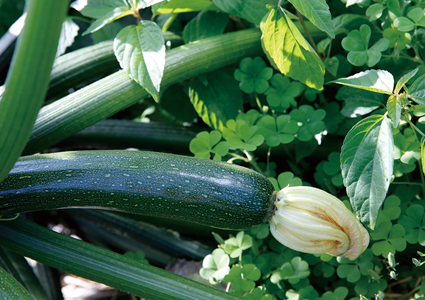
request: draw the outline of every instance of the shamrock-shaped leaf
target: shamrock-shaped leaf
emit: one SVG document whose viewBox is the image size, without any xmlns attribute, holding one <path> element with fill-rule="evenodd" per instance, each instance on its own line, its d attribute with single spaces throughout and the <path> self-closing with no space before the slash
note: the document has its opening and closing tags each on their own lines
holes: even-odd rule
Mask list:
<svg viewBox="0 0 425 300">
<path fill-rule="evenodd" d="M 273 69 L 267 66 L 264 61 L 261 57 L 255 57 L 254 59 L 247 57 L 240 61 L 239 69 L 236 70 L 234 74 L 235 79 L 240 82 L 239 86 L 242 91 L 248 94 L 255 92 L 259 94 L 266 92 L 269 87 L 268 79 L 269 81 L 273 74 Z"/>
<path fill-rule="evenodd" d="M 284 263 L 283 258 L 282 256 L 274 252 L 261 253 L 255 261 L 255 265 L 260 269 L 261 273 L 265 275 L 269 275 L 273 269 L 279 267 Z"/>
<path fill-rule="evenodd" d="M 337 74 L 339 66 L 339 62 L 338 58 L 334 57 L 330 58 L 331 57 L 327 57 L 324 62 L 326 70 L 330 72 L 329 73 L 335 77 L 337 76 Z"/>
<path fill-rule="evenodd" d="M 376 42 L 373 46 L 369 48 L 369 42 L 371 35 L 371 28 L 367 25 L 364 24 L 360 26 L 360 30 L 352 30 L 342 41 L 342 47 L 347 51 L 349 51 L 347 58 L 350 63 L 355 66 L 363 66 L 365 63 L 368 67 L 372 67 L 377 64 L 380 60 L 382 55 L 381 52 L 388 50 L 389 42 L 386 38 L 382 38 Z"/>
<path fill-rule="evenodd" d="M 310 284 L 308 287 L 302 288 L 298 291 L 290 290 L 286 292 L 286 296 L 288 299 L 289 300 L 297 300 L 301 299 L 318 300 L 319 298 L 319 294 Z"/>
<path fill-rule="evenodd" d="M 245 292 L 252 290 L 255 286 L 255 281 L 259 280 L 261 276 L 260 270 L 253 264 L 246 264 L 242 267 L 238 266 L 234 266 L 230 271 L 228 275 L 224 277 L 224 282 L 232 282 L 232 286 L 233 290 L 238 291 L 236 290 L 241 290 Z"/>
<path fill-rule="evenodd" d="M 245 121 L 248 126 L 252 126 L 255 125 L 259 118 L 262 116 L 258 110 L 252 109 L 244 113 L 242 112 L 237 115 L 236 120 L 236 121 L 240 120 Z"/>
<path fill-rule="evenodd" d="M 241 120 L 228 120 L 223 130 L 223 136 L 227 141 L 230 149 L 242 149 L 248 151 L 255 151 L 259 145 L 261 145 L 264 141 L 264 137 L 258 133 L 258 126 L 249 126 L 245 121 Z"/>
<path fill-rule="evenodd" d="M 269 227 L 267 223 L 265 223 L 261 225 L 260 226 L 250 230 L 250 233 L 256 237 L 254 238 L 260 239 L 264 239 L 268 236 L 270 232 Z"/>
<path fill-rule="evenodd" d="M 398 251 L 403 251 L 406 247 L 405 231 L 404 227 L 400 224 L 393 225 L 390 221 L 384 221 L 376 225 L 375 230 L 371 235 L 372 240 L 378 241 L 373 244 L 371 249 L 376 256 L 381 255 L 387 257 L 389 252 L 394 254 Z"/>
<path fill-rule="evenodd" d="M 296 107 L 297 103 L 294 98 L 299 97 L 304 89 L 304 87 L 301 83 L 296 81 L 292 81 L 287 77 L 281 74 L 274 74 L 270 81 L 272 85 L 266 94 L 267 96 L 266 98 L 269 105 L 272 109 L 276 110 L 280 108 L 283 112 L 291 106 Z"/>
<path fill-rule="evenodd" d="M 263 135 L 265 139 L 267 144 L 271 147 L 275 147 L 281 144 L 288 144 L 294 140 L 294 134 L 296 134 L 298 130 L 298 125 L 296 121 L 292 120 L 289 115 L 281 115 L 275 119 L 275 118 L 269 115 L 266 115 L 260 119 L 257 124 L 259 128 L 259 133 Z"/>
<path fill-rule="evenodd" d="M 200 271 L 200 276 L 208 281 L 212 284 L 216 284 L 220 282 L 230 271 L 229 264 L 230 260 L 228 255 L 221 249 L 215 249 L 213 253 L 206 256 L 203 261 L 202 267 Z"/>
<path fill-rule="evenodd" d="M 346 287 L 337 287 L 334 292 L 329 292 L 331 291 L 326 292 L 322 295 L 321 300 L 344 300 L 347 296 L 349 291 L 348 290 Z"/>
<path fill-rule="evenodd" d="M 369 21 L 374 21 L 380 18 L 382 15 L 384 8 L 384 6 L 383 5 L 379 3 L 375 3 L 375 4 L 370 5 L 366 11 L 366 16 L 370 17 L 369 18 Z"/>
<path fill-rule="evenodd" d="M 306 278 L 310 275 L 310 271 L 309 266 L 307 262 L 303 260 L 299 256 L 295 256 L 297 257 L 292 258 L 291 262 L 285 262 L 278 270 L 274 271 L 271 277 L 271 282 L 276 283 L 282 280 L 288 280 L 292 284 L 298 283 L 301 279 Z"/>
<path fill-rule="evenodd" d="M 327 131 L 329 134 L 336 133 L 338 130 L 340 125 L 344 120 L 345 117 L 342 114 L 340 109 L 340 105 L 336 102 L 331 102 L 326 104 L 323 108 L 326 112 L 326 116 L 324 120 Z"/>
<path fill-rule="evenodd" d="M 406 215 L 400 216 L 399 223 L 406 229 L 406 233 L 405 237 L 406 241 L 412 244 L 418 243 L 423 246 L 425 245 L 425 227 L 424 206 L 416 204 L 412 204 L 407 210 Z"/>
<path fill-rule="evenodd" d="M 384 279 L 374 280 L 370 280 L 370 276 L 364 276 L 356 283 L 355 288 L 354 287 L 356 293 L 364 295 L 368 298 L 366 299 L 371 299 L 371 298 L 375 299 L 375 295 L 379 293 L 379 291 L 384 291 L 387 287 L 387 281 Z"/>
<path fill-rule="evenodd" d="M 335 274 L 335 268 L 332 266 L 326 263 L 319 263 L 321 264 L 317 264 L 313 269 L 313 274 L 318 277 L 324 276 L 322 277 L 327 278 L 328 278 Z"/>
<path fill-rule="evenodd" d="M 394 137 L 394 159 L 400 159 L 401 162 L 407 164 L 413 164 L 417 161 L 421 159 L 421 149 L 420 142 L 416 139 L 416 135 L 410 128 L 406 128 L 403 133 L 399 132 Z"/>
<path fill-rule="evenodd" d="M 394 25 L 399 31 L 406 32 L 413 30 L 415 27 L 415 23 L 410 20 L 409 18 L 403 17 L 399 17 L 394 20 Z"/>
<path fill-rule="evenodd" d="M 392 196 L 389 196 L 385 199 L 383 208 L 379 215 L 381 219 L 383 214 L 387 219 L 385 220 L 395 220 L 399 218 L 401 211 L 401 210 L 400 206 L 401 202 L 400 198 L 395 195 L 390 195 Z"/>
<path fill-rule="evenodd" d="M 241 298 L 248 300 L 264 300 L 269 299 L 271 300 L 275 298 L 263 298 L 264 290 L 260 288 L 256 288 L 253 290 L 248 294 L 247 294 Z M 269 295 L 271 296 L 270 293 Z"/>
<path fill-rule="evenodd" d="M 409 88 L 408 90 L 407 97 L 412 100 L 419 104 L 424 105 L 425 105 L 425 75 L 421 75 L 421 76 L 417 78 Z"/>
<path fill-rule="evenodd" d="M 384 30 L 383 34 L 384 38 L 385 38 L 389 40 L 389 48 L 394 48 L 398 50 L 402 50 L 406 48 L 406 45 L 410 43 L 412 38 L 410 34 L 406 32 L 399 31 L 398 29 L 394 28 L 388 28 Z"/>
<path fill-rule="evenodd" d="M 325 118 L 326 114 L 325 110 L 321 109 L 314 110 L 313 106 L 307 105 L 302 105 L 297 109 L 293 109 L 290 113 L 291 119 L 297 121 L 303 125 L 300 125 L 296 136 L 299 140 L 304 141 L 308 141 L 313 138 L 313 136 L 320 133 L 325 129 L 325 124 L 322 120 Z"/>
<path fill-rule="evenodd" d="M 329 160 L 324 163 L 323 168 L 324 172 L 328 175 L 331 176 L 332 183 L 337 187 L 342 186 L 343 182 L 342 181 L 341 169 L 340 164 L 340 153 L 338 152 L 333 152 L 329 154 L 328 159 Z"/>
<path fill-rule="evenodd" d="M 337 269 L 337 273 L 340 278 L 346 278 L 349 283 L 354 283 L 360 280 L 362 274 L 365 276 L 369 274 L 369 270 L 373 270 L 373 262 L 372 264 L 373 254 L 368 248 L 360 257 L 353 261 L 350 260 L 344 257 L 338 257 L 337 260 L 340 264 Z"/>
<path fill-rule="evenodd" d="M 212 153 L 214 155 L 214 160 L 221 160 L 221 157 L 227 154 L 229 149 L 227 142 L 223 141 L 220 142 L 222 136 L 220 132 L 216 130 L 214 130 L 209 133 L 205 131 L 198 133 L 196 137 L 191 142 L 189 146 L 190 151 L 195 154 L 195 157 L 210 159 Z"/>
<path fill-rule="evenodd" d="M 229 254 L 231 258 L 235 258 L 240 256 L 242 253 L 242 251 L 252 247 L 252 239 L 249 235 L 245 235 L 243 231 L 241 231 L 235 236 L 237 237 L 232 237 L 226 240 L 225 239 L 224 247 L 224 251 L 228 254 Z"/>
<path fill-rule="evenodd" d="M 302 181 L 299 177 L 295 177 L 293 173 L 291 172 L 282 172 L 284 173 L 280 173 L 276 180 L 275 178 L 268 178 L 272 183 L 273 184 L 276 191 L 278 191 L 288 186 L 302 186 Z"/>
</svg>

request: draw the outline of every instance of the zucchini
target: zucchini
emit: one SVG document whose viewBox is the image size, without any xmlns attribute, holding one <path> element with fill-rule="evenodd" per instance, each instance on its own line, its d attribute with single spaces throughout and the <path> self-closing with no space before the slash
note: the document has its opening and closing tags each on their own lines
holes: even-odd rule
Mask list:
<svg viewBox="0 0 425 300">
<path fill-rule="evenodd" d="M 266 177 L 250 169 L 231 164 L 196 158 L 155 152 L 111 150 L 112 151 L 83 151 L 36 155 L 20 158 L 4 182 L 0 184 L 0 215 L 40 210 L 80 207 L 102 208 L 138 214 L 177 219 L 219 228 L 236 230 L 253 228 L 269 220 L 273 212 L 275 194 L 273 186 Z"/>
</svg>

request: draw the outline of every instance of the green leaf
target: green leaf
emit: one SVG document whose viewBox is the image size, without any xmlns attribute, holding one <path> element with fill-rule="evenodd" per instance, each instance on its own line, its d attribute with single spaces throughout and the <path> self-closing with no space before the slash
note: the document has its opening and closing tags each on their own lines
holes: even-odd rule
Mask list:
<svg viewBox="0 0 425 300">
<path fill-rule="evenodd" d="M 275 147 L 281 144 L 288 144 L 294 140 L 294 134 L 296 134 L 298 130 L 298 125 L 296 121 L 292 120 L 289 115 L 282 115 L 276 118 L 269 115 L 265 115 L 256 125 L 260 128 L 259 133 L 263 135 L 267 143 L 271 147 Z"/>
<path fill-rule="evenodd" d="M 228 254 L 229 254 L 231 258 L 235 258 L 240 256 L 241 255 L 243 250 L 249 249 L 252 245 L 252 239 L 249 235 L 245 235 L 243 231 L 241 231 L 235 236 L 237 237 L 232 237 L 226 240 L 225 239 L 224 247 L 224 251 Z"/>
<path fill-rule="evenodd" d="M 375 70 L 373 69 L 362 72 L 356 74 L 352 76 L 345 78 L 341 78 L 333 81 L 330 83 L 336 83 L 340 84 L 370 91 L 380 93 L 391 95 L 393 91 L 394 87 L 394 79 L 391 73 L 387 71 L 383 70 Z"/>
<path fill-rule="evenodd" d="M 332 18 L 331 14 L 329 10 L 329 6 L 327 5 L 325 0 L 289 0 L 300 13 L 307 17 L 313 24 L 321 30 L 327 33 L 330 37 L 335 38 L 335 34 L 333 30 Z"/>
<path fill-rule="evenodd" d="M 328 70 L 331 75 L 336 76 L 337 76 L 337 73 L 339 65 L 339 60 L 335 57 L 329 58 L 331 57 L 327 57 L 324 63 L 325 65 L 326 70 Z"/>
<path fill-rule="evenodd" d="M 203 75 L 204 84 L 199 77 L 192 81 L 189 87 L 189 96 L 194 107 L 198 114 L 207 125 L 214 129 L 222 130 L 228 120 L 235 119 L 239 111 L 243 111 L 243 105 L 242 94 L 239 89 L 237 82 L 226 72 L 220 70 Z"/>
<path fill-rule="evenodd" d="M 188 12 L 197 11 L 220 10 L 215 4 L 208 0 L 172 0 L 167 2 L 157 10 L 157 14 L 181 13 Z"/>
<path fill-rule="evenodd" d="M 407 97 L 419 104 L 424 105 L 425 105 L 425 75 L 422 75 L 414 81 L 412 85 L 411 86 L 410 85 L 408 90 Z"/>
<path fill-rule="evenodd" d="M 12 299 L 21 300 L 19 299 L 26 300 L 34 300 L 34 299 L 22 285 L 1 268 L 0 269 L 0 281 L 1 285 L 0 294 L 0 298 L 2 299 L 9 300 L 7 299 L 14 300 Z"/>
<path fill-rule="evenodd" d="M 116 7 L 112 8 L 107 12 L 103 15 L 95 20 L 83 34 L 84 35 L 94 32 L 100 29 L 104 26 L 118 19 L 132 14 L 134 12 L 127 7 Z"/>
<path fill-rule="evenodd" d="M 399 94 L 401 88 L 405 87 L 405 85 L 409 80 L 415 76 L 419 69 L 420 68 L 417 68 L 404 75 L 399 79 L 396 85 L 396 87 L 394 91 L 394 94 Z"/>
<path fill-rule="evenodd" d="M 300 82 L 292 81 L 287 77 L 281 74 L 274 74 L 270 81 L 272 85 L 266 93 L 267 97 L 266 98 L 268 103 L 272 109 L 277 110 L 279 109 L 284 111 L 292 106 L 296 107 L 297 103 L 295 99 L 296 97 L 300 96 L 304 89 L 304 87 Z"/>
<path fill-rule="evenodd" d="M 210 37 L 222 34 L 228 22 L 228 15 L 219 12 L 211 11 L 202 11 L 194 18 L 189 21 L 184 28 L 183 33 L 183 38 L 185 43 L 193 42 L 199 40 Z"/>
<path fill-rule="evenodd" d="M 388 98 L 387 107 L 388 115 L 392 121 L 394 129 L 395 128 L 397 128 L 399 124 L 401 116 L 402 105 L 401 104 L 400 98 L 397 96 L 391 96 Z"/>
<path fill-rule="evenodd" d="M 158 103 L 160 85 L 163 74 L 165 63 L 165 49 L 163 35 L 161 30 L 154 22 L 148 21 L 142 21 L 137 25 L 131 25 L 126 27 L 120 31 L 114 41 L 114 52 L 121 66 L 129 76 L 147 90 Z"/>
<path fill-rule="evenodd" d="M 407 16 L 411 19 L 416 23 L 418 23 L 424 16 L 424 10 L 422 8 L 418 7 L 412 9 L 408 12 Z"/>
<path fill-rule="evenodd" d="M 216 130 L 212 130 L 214 131 L 208 132 L 204 131 L 197 134 L 196 138 L 192 140 L 189 146 L 190 151 L 195 154 L 195 157 L 210 159 L 211 153 L 215 154 L 214 160 L 221 160 L 221 157 L 227 155 L 229 148 L 228 144 L 224 141 L 220 142 L 222 136 L 220 132 Z"/>
<path fill-rule="evenodd" d="M 341 111 L 341 114 L 347 117 L 351 118 L 355 118 L 369 113 L 373 111 L 378 108 L 383 106 L 383 98 L 382 94 L 372 92 L 347 86 L 343 86 L 343 87 L 339 89 L 335 97 L 336 99 L 340 100 L 344 100 L 345 105 Z"/>
<path fill-rule="evenodd" d="M 305 39 L 294 24 L 281 8 L 274 8 L 269 14 L 266 21 L 261 39 L 264 52 L 273 63 L 281 72 L 287 76 L 304 83 L 308 86 L 322 91 L 324 81 L 325 67 L 322 61 L 311 46 Z"/>
<path fill-rule="evenodd" d="M 135 0 L 136 4 L 135 8 L 139 10 L 142 9 L 152 6 L 163 1 L 164 0 Z"/>
<path fill-rule="evenodd" d="M 375 3 L 368 7 L 368 8 L 366 11 L 366 16 L 370 17 L 369 18 L 369 21 L 374 21 L 380 18 L 382 15 L 384 8 L 384 6 L 383 5 L 379 3 Z"/>
<path fill-rule="evenodd" d="M 377 115 L 365 118 L 354 126 L 347 135 L 344 140 L 341 152 L 341 168 L 345 186 L 353 209 L 363 223 L 372 229 L 374 228 L 377 216 L 378 210 L 385 198 L 393 172 L 394 150 L 394 141 L 389 120 L 385 116 Z"/>
<path fill-rule="evenodd" d="M 200 272 L 201 277 L 208 280 L 212 284 L 216 284 L 223 280 L 225 276 L 230 272 L 229 261 L 230 263 L 229 256 L 221 249 L 215 249 L 212 254 L 208 255 L 204 258 Z"/>
<path fill-rule="evenodd" d="M 101 18 L 105 15 L 112 11 L 113 9 L 118 8 L 125 7 L 129 9 L 127 3 L 123 0 L 75 0 L 71 5 L 71 7 L 80 12 L 85 16 L 96 19 Z"/>
<path fill-rule="evenodd" d="M 415 27 L 415 23 L 413 22 L 409 19 L 405 17 L 399 17 L 394 20 L 394 25 L 399 31 L 406 32 L 413 30 Z"/>
<path fill-rule="evenodd" d="M 57 49 L 56 56 L 57 57 L 65 53 L 67 47 L 71 46 L 73 43 L 76 36 L 78 35 L 79 27 L 72 19 L 68 18 L 63 22 L 62 26 Z"/>
<path fill-rule="evenodd" d="M 268 11 L 266 5 L 269 3 L 265 0 L 212 0 L 213 3 L 224 11 L 229 13 L 235 16 L 248 20 L 248 21 L 258 25 L 261 21 L 263 17 Z"/>
<path fill-rule="evenodd" d="M 419 243 L 421 246 L 425 246 L 425 233 L 424 206 L 417 204 L 413 204 L 408 207 L 406 211 L 406 215 L 402 215 L 399 220 L 399 223 L 404 227 L 406 231 L 405 238 L 408 243 L 413 244 Z"/>
<path fill-rule="evenodd" d="M 401 224 L 396 224 L 394 225 L 389 221 L 377 223 L 376 229 L 371 235 L 372 240 L 378 241 L 373 244 L 371 249 L 375 256 L 381 255 L 386 258 L 390 252 L 394 254 L 398 251 L 399 252 L 406 250 L 405 229 Z"/>
<path fill-rule="evenodd" d="M 425 145 L 425 137 L 422 137 L 421 142 L 421 163 L 423 172 L 425 173 L 425 149 L 424 151 Z"/>
<path fill-rule="evenodd" d="M 362 66 L 366 63 L 369 68 L 375 65 L 380 61 L 382 55 L 381 52 L 386 50 L 389 46 L 389 42 L 386 38 L 382 38 L 375 43 L 370 49 L 369 46 L 369 42 L 371 35 L 371 28 L 367 25 L 364 24 L 360 26 L 360 30 L 354 30 L 350 31 L 348 35 L 342 41 L 342 46 L 345 50 L 349 51 L 347 58 L 350 63 L 355 66 Z"/>
<path fill-rule="evenodd" d="M 255 57 L 254 59 L 247 57 L 240 61 L 239 69 L 235 70 L 234 75 L 235 79 L 240 82 L 239 86 L 242 91 L 248 94 L 255 92 L 259 94 L 265 93 L 269 87 L 269 81 L 272 77 L 273 73 L 273 69 L 267 66 L 263 59 L 260 57 Z"/>
</svg>

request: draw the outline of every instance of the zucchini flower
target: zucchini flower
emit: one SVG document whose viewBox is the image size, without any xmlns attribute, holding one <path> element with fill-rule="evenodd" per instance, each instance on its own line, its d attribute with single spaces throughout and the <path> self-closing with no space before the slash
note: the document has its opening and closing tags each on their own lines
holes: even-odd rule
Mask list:
<svg viewBox="0 0 425 300">
<path fill-rule="evenodd" d="M 346 208 L 342 201 L 328 193 L 316 188 L 303 186 L 304 187 L 286 187 L 277 193 L 275 203 L 275 211 L 270 222 L 270 229 L 273 236 L 282 244 L 297 251 L 315 254 L 327 253 L 334 256 L 344 256 L 352 260 L 356 259 L 367 247 L 369 243 L 369 234 L 350 210 Z"/>
</svg>

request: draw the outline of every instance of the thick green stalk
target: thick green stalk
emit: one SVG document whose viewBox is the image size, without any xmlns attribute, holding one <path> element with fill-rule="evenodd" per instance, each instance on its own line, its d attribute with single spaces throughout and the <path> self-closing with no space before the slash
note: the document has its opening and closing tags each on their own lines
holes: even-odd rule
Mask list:
<svg viewBox="0 0 425 300">
<path fill-rule="evenodd" d="M 24 153 L 28 154 L 36 152 L 53 145 L 67 137 L 136 103 L 149 95 L 146 90 L 129 78 L 125 72 L 121 70 L 71 94 L 41 109 L 31 136 Z M 167 52 L 164 75 L 161 86 L 162 90 L 170 85 L 200 74 L 214 70 L 239 61 L 246 56 L 262 55 L 260 40 L 261 33 L 259 29 L 248 29 L 202 40 L 194 43 L 175 48 Z"/>
<path fill-rule="evenodd" d="M 0 103 L 0 182 L 4 179 L 20 155 L 29 137 L 39 110 L 42 104 L 47 90 L 51 69 L 55 55 L 62 24 L 69 2 L 64 0 L 53 1 L 49 0 L 29 0 L 27 4 L 27 15 L 24 28 L 19 38 L 6 83 L 6 89 Z"/>
<path fill-rule="evenodd" d="M 129 259 L 115 253 L 52 231 L 20 218 L 9 222 L 0 222 L 0 245 L 25 256 L 63 271 L 108 285 L 137 296 L 149 299 L 165 299 L 169 300 L 178 299 L 186 300 L 231 299 L 238 299 L 218 289 L 193 281 L 158 268 Z"/>
</svg>

